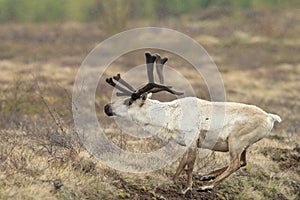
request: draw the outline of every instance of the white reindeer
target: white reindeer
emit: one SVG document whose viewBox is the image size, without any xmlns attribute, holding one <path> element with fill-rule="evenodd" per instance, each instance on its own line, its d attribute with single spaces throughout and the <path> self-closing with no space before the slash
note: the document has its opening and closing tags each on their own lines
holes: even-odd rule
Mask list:
<svg viewBox="0 0 300 200">
<path fill-rule="evenodd" d="M 187 171 L 188 179 L 186 188 L 181 192 L 184 193 L 192 189 L 192 173 L 197 152 L 197 148 L 203 148 L 223 152 L 229 152 L 230 160 L 229 165 L 220 169 L 216 170 L 201 178 L 202 181 L 210 181 L 205 185 L 201 186 L 197 191 L 206 191 L 212 189 L 223 180 L 241 167 L 246 166 L 246 150 L 250 146 L 268 135 L 272 129 L 275 121 L 281 122 L 281 118 L 277 115 L 268 113 L 257 107 L 252 105 L 230 102 L 213 102 L 207 101 L 194 97 L 187 97 L 168 102 L 161 102 L 156 100 L 150 99 L 152 93 L 166 91 L 175 95 L 183 94 L 171 89 L 171 87 L 154 83 L 153 74 L 153 68 L 155 60 L 159 77 L 161 83 L 163 83 L 163 77 L 162 73 L 163 65 L 168 59 L 162 58 L 157 54 L 153 55 L 146 53 L 146 60 L 149 83 L 137 91 L 122 79 L 119 75 L 105 80 L 111 85 L 122 91 L 116 95 L 131 97 L 105 105 L 104 110 L 108 116 L 118 116 L 132 121 L 143 128 L 147 131 L 165 140 L 172 140 L 185 147 L 190 142 L 189 148 L 182 158 L 174 176 L 174 183 L 187 164 Z M 114 83 L 113 78 L 123 85 L 128 88 L 126 89 Z M 222 119 L 217 126 L 213 125 L 214 119 Z M 204 139 L 208 137 L 216 139 Z"/>
</svg>

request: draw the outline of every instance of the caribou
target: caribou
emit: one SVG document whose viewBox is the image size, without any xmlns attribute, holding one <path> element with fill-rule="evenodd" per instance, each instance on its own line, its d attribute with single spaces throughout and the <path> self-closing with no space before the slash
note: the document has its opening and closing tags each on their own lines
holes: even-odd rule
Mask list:
<svg viewBox="0 0 300 200">
<path fill-rule="evenodd" d="M 161 102 L 157 100 L 151 99 L 151 94 L 164 91 L 177 96 L 183 95 L 183 92 L 176 91 L 170 86 L 164 85 L 163 66 L 168 60 L 167 56 L 163 58 L 158 54 L 153 54 L 145 52 L 148 79 L 148 83 L 139 89 L 134 89 L 131 85 L 121 78 L 120 74 L 106 79 L 106 82 L 120 91 L 115 94 L 118 96 L 127 96 L 127 98 L 106 104 L 104 108 L 105 115 L 125 118 L 133 122 L 149 133 L 155 132 L 155 136 L 167 141 L 173 141 L 182 146 L 187 146 L 187 139 L 189 135 L 194 134 L 195 136 L 182 157 L 173 179 L 175 183 L 183 170 L 187 165 L 187 185 L 182 191 L 183 194 L 192 189 L 192 174 L 197 154 L 199 148 L 209 149 L 213 151 L 228 152 L 230 157 L 228 166 L 216 170 L 207 174 L 200 179 L 204 184 L 197 189 L 199 192 L 212 190 L 218 184 L 240 168 L 246 166 L 246 150 L 253 144 L 267 136 L 273 128 L 275 122 L 281 122 L 281 118 L 277 115 L 266 112 L 257 106 L 233 102 L 214 102 L 208 101 L 194 97 L 188 97 L 178 98 L 169 102 Z M 156 70 L 159 78 L 160 84 L 154 83 L 154 63 L 156 63 Z M 213 135 L 214 140 L 206 140 L 205 138 Z M 212 118 L 219 119 L 220 115 L 224 115 L 221 122 Z M 217 126 L 211 125 L 213 121 L 219 123 Z M 118 85 L 113 81 L 118 81 Z"/>
</svg>

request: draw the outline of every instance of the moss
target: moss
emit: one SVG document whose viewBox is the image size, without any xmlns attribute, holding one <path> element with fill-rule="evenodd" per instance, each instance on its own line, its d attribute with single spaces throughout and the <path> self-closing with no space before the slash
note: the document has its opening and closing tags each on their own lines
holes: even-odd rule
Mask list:
<svg viewBox="0 0 300 200">
<path fill-rule="evenodd" d="M 130 194 L 126 192 L 122 189 L 120 189 L 117 195 L 119 198 L 124 199 L 129 199 L 130 198 Z"/>
<path fill-rule="evenodd" d="M 146 186 L 141 186 L 140 189 L 141 191 L 146 192 L 147 190 Z"/>
</svg>

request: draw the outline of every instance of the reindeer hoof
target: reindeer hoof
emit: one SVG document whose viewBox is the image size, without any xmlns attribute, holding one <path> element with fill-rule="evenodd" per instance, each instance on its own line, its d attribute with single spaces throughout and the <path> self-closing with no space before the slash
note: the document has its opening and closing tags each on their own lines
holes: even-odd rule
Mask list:
<svg viewBox="0 0 300 200">
<path fill-rule="evenodd" d="M 204 186 L 199 188 L 198 187 L 197 192 L 208 192 L 212 191 L 213 187 L 211 186 Z"/>
<path fill-rule="evenodd" d="M 211 176 L 204 176 L 199 179 L 201 181 L 210 181 L 215 179 L 217 177 Z"/>
<path fill-rule="evenodd" d="M 183 190 L 182 189 L 181 194 L 185 195 L 187 193 L 191 192 L 191 188 L 187 188 Z"/>
</svg>

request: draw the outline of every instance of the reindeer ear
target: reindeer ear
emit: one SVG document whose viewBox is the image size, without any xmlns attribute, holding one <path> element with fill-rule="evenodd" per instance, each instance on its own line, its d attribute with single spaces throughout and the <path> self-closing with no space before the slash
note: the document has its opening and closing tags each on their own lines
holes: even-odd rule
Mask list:
<svg viewBox="0 0 300 200">
<path fill-rule="evenodd" d="M 145 93 L 141 95 L 140 98 L 140 106 L 141 108 L 144 104 L 147 98 L 148 94 L 149 93 Z"/>
<path fill-rule="evenodd" d="M 142 101 L 145 101 L 148 97 L 148 93 L 144 93 L 144 95 L 143 93 L 141 97 Z"/>
<path fill-rule="evenodd" d="M 153 93 L 145 93 L 143 95 L 142 93 L 141 99 L 143 103 L 146 99 L 151 98 L 152 94 Z"/>
</svg>

